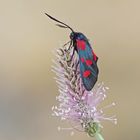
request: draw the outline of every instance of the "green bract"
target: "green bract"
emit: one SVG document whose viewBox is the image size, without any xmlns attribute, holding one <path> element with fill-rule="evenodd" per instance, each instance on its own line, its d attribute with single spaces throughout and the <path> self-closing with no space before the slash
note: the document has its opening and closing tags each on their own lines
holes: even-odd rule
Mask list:
<svg viewBox="0 0 140 140">
<path fill-rule="evenodd" d="M 89 122 L 86 128 L 86 132 L 87 132 L 89 136 L 94 137 L 96 133 L 99 133 L 100 132 L 100 128 L 98 123 L 96 122 Z"/>
</svg>

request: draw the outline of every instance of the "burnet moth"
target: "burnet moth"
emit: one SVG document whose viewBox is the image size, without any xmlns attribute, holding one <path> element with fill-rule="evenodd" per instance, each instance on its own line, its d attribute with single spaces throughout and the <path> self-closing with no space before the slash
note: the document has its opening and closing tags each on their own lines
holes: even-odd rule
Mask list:
<svg viewBox="0 0 140 140">
<path fill-rule="evenodd" d="M 69 43 L 70 44 L 68 49 L 70 49 L 70 47 L 74 47 L 73 52 L 71 58 L 71 60 L 72 60 L 74 53 L 77 52 L 79 57 L 79 61 L 78 62 L 80 65 L 80 73 L 83 83 L 84 86 L 86 90 L 90 91 L 94 86 L 98 78 L 98 74 L 99 72 L 98 68 L 97 63 L 98 58 L 92 49 L 90 44 L 87 38 L 84 34 L 79 32 L 75 32 L 71 27 L 64 23 L 60 21 L 46 13 L 45 13 L 49 18 L 59 23 L 59 24 L 56 25 L 63 28 L 67 28 L 71 30 L 70 36 L 70 40 L 67 44 Z"/>
</svg>

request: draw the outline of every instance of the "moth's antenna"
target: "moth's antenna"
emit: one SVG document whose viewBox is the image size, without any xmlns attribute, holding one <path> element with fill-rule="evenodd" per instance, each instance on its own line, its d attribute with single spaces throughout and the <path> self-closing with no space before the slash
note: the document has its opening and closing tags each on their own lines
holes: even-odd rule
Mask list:
<svg viewBox="0 0 140 140">
<path fill-rule="evenodd" d="M 48 17 L 55 21 L 64 25 L 66 26 L 63 26 L 59 24 L 57 24 L 57 26 L 65 28 L 69 28 L 73 33 L 74 31 L 71 27 L 64 23 L 58 20 L 46 13 L 45 13 Z"/>
</svg>

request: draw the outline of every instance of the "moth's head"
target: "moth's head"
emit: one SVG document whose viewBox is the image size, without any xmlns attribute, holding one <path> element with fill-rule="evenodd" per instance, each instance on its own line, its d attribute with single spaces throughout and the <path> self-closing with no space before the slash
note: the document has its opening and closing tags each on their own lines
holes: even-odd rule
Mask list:
<svg viewBox="0 0 140 140">
<path fill-rule="evenodd" d="M 75 36 L 75 33 L 73 32 L 71 32 L 70 37 L 71 40 L 73 40 Z"/>
<path fill-rule="evenodd" d="M 80 39 L 79 37 L 79 33 L 77 32 L 71 32 L 70 37 L 71 40 Z"/>
</svg>

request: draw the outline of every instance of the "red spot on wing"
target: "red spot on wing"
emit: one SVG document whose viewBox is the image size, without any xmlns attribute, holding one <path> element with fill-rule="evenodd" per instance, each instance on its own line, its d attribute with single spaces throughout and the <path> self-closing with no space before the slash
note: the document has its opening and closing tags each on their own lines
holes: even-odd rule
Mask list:
<svg viewBox="0 0 140 140">
<path fill-rule="evenodd" d="M 86 65 L 88 66 L 92 65 L 93 61 L 92 63 L 92 60 L 88 59 L 87 61 L 86 59 Z"/>
<path fill-rule="evenodd" d="M 89 76 L 91 73 L 91 71 L 89 70 L 87 70 L 83 72 L 83 77 L 85 77 L 85 78 Z"/>
<path fill-rule="evenodd" d="M 77 47 L 82 50 L 85 50 L 86 46 L 86 45 L 85 41 L 81 40 L 76 40 L 77 42 Z"/>
<path fill-rule="evenodd" d="M 83 64 L 85 61 L 85 60 L 82 56 L 81 61 Z"/>
<path fill-rule="evenodd" d="M 97 58 L 97 57 L 93 50 L 92 49 L 93 58 L 96 62 Z"/>
</svg>

